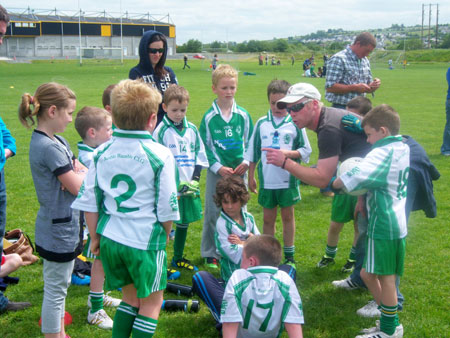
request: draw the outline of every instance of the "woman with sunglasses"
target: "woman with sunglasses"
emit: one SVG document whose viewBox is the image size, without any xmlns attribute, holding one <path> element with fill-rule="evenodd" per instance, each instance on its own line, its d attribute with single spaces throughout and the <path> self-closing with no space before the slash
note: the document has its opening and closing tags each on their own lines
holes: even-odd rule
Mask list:
<svg viewBox="0 0 450 338">
<path fill-rule="evenodd" d="M 162 33 L 152 30 L 150 30 L 145 32 L 140 41 L 139 48 L 139 52 L 140 60 L 137 66 L 132 68 L 129 73 L 129 78 L 134 80 L 140 78 L 145 82 L 150 84 L 154 87 L 158 89 L 163 96 L 165 91 L 171 84 L 179 84 L 173 70 L 169 67 L 165 66 L 165 64 L 167 53 L 167 41 L 165 37 Z M 157 125 L 161 121 L 165 113 L 160 104 L 157 119 Z"/>
</svg>

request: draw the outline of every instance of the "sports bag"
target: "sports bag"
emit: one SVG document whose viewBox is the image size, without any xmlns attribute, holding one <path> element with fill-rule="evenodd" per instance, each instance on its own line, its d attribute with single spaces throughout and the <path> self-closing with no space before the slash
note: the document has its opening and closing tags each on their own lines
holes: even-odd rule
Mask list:
<svg viewBox="0 0 450 338">
<path fill-rule="evenodd" d="M 20 255 L 23 261 L 23 265 L 29 265 L 34 263 L 40 259 L 32 253 L 36 250 L 35 249 L 29 236 L 25 234 L 22 230 L 18 229 L 14 229 L 5 233 L 4 238 L 12 245 L 6 246 L 4 244 L 4 250 L 5 254 L 9 254 L 16 253 Z"/>
</svg>

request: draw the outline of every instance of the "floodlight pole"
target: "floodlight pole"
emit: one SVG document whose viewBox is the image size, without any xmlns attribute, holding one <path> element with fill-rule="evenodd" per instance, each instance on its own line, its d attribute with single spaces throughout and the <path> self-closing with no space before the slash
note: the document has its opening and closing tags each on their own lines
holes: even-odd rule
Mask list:
<svg viewBox="0 0 450 338">
<path fill-rule="evenodd" d="M 82 51 L 81 33 L 81 8 L 79 8 L 79 57 L 80 67 L 82 64 Z"/>
<path fill-rule="evenodd" d="M 123 48 L 123 33 L 122 16 L 122 1 L 120 0 L 120 32 L 121 50 L 121 63 L 123 66 L 123 55 L 124 57 Z"/>
</svg>

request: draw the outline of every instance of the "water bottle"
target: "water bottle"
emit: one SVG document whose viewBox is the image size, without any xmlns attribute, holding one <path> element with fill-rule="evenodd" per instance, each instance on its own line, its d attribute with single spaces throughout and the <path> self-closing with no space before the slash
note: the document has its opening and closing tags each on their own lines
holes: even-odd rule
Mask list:
<svg viewBox="0 0 450 338">
<path fill-rule="evenodd" d="M 275 131 L 273 135 L 271 147 L 270 145 L 270 148 L 276 149 L 280 149 L 279 135 L 278 131 Z"/>
</svg>

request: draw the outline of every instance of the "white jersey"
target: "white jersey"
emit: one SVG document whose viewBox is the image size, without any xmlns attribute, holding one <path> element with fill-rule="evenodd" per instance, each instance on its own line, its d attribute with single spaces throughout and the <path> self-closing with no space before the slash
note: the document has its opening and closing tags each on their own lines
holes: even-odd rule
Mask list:
<svg viewBox="0 0 450 338">
<path fill-rule="evenodd" d="M 407 227 L 405 211 L 409 170 L 409 147 L 402 141 L 402 136 L 392 136 L 381 139 L 374 144 L 372 149 L 361 162 L 358 166 L 347 172 L 343 173 L 340 177 L 343 183 L 348 191 L 363 189 L 368 189 L 366 201 L 369 223 L 367 236 L 372 239 L 383 239 L 390 240 L 404 238 L 407 234 Z"/>
<path fill-rule="evenodd" d="M 175 158 L 178 168 L 180 181 L 191 182 L 196 164 L 206 168 L 209 166 L 204 145 L 200 137 L 200 135 L 195 125 L 189 122 L 184 117 L 183 124 L 183 130 L 177 129 L 169 119 L 165 115 L 163 120 L 153 132 L 153 136 L 157 142 L 169 148 Z"/>
<path fill-rule="evenodd" d="M 245 241 L 249 236 L 250 234 L 259 235 L 260 233 L 255 223 L 254 217 L 249 213 L 247 213 L 242 207 L 241 212 L 243 220 L 244 226 L 242 226 L 227 215 L 225 212 L 221 211 L 216 223 L 215 241 L 217 249 L 217 253 L 222 257 L 220 261 L 221 269 L 221 276 L 223 280 L 227 281 L 230 277 L 233 271 L 239 268 L 242 256 L 243 245 L 237 244 L 233 244 L 228 241 L 228 236 L 232 234 L 237 235 L 240 239 Z"/>
<path fill-rule="evenodd" d="M 78 150 L 78 159 L 82 165 L 83 164 L 87 169 L 90 166 L 93 160 L 94 153 L 95 149 L 87 145 L 82 142 L 78 142 L 77 144 Z"/>
<path fill-rule="evenodd" d="M 113 138 L 96 149 L 93 164 L 90 168 L 79 194 L 72 207 L 83 211 L 100 213 L 96 232 L 118 243 L 131 247 L 144 250 L 163 250 L 166 246 L 166 234 L 161 222 L 179 220 L 177 195 L 175 159 L 167 148 L 155 142 L 151 135 L 145 131 L 133 131 L 114 129 Z"/>
<path fill-rule="evenodd" d="M 275 267 L 267 266 L 256 266 L 246 269 L 239 269 L 234 271 L 226 286 L 221 308 L 221 322 L 240 322 L 237 337 L 247 338 L 256 337 L 276 337 L 280 336 L 284 329 L 284 323 L 303 324 L 304 320 L 301 298 L 293 280 L 286 272 L 279 270 Z"/>
<path fill-rule="evenodd" d="M 285 170 L 272 164 L 267 164 L 266 152 L 260 150 L 263 148 L 269 148 L 273 145 L 274 135 L 278 135 L 278 142 L 280 149 L 297 150 L 301 156 L 301 161 L 308 163 L 310 155 L 312 151 L 306 132 L 304 128 L 300 130 L 293 122 L 289 114 L 277 125 L 269 108 L 267 115 L 259 119 L 256 124 L 247 149 L 244 156 L 245 160 L 256 163 L 259 161 L 258 168 L 258 175 L 261 189 L 281 189 L 294 188 L 298 186 L 299 180 Z M 293 161 L 300 162 L 300 159 Z"/>
</svg>

